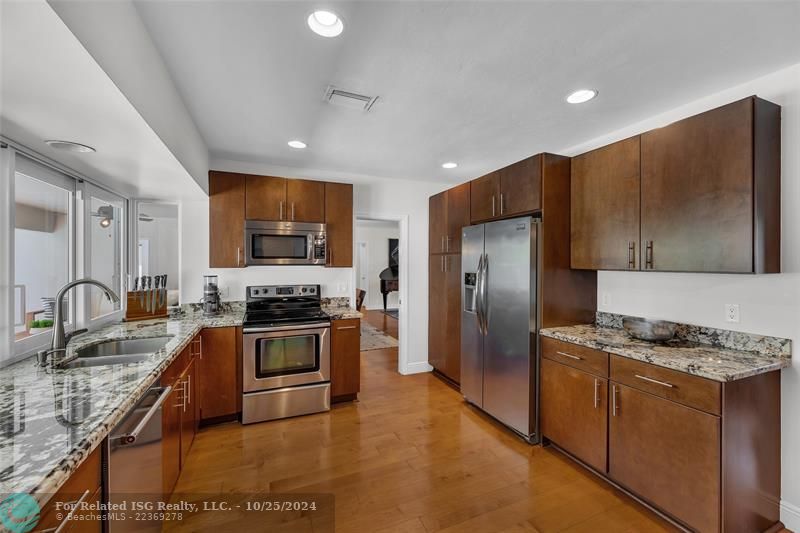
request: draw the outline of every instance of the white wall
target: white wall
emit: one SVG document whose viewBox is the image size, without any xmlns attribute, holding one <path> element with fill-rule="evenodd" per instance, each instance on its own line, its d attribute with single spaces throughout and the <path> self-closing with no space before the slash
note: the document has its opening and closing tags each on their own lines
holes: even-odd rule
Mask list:
<svg viewBox="0 0 800 533">
<path fill-rule="evenodd" d="M 366 274 L 366 286 L 362 287 L 356 282 L 356 288 L 362 288 L 367 291 L 364 305 L 369 309 L 383 309 L 383 299 L 380 290 L 380 283 L 379 274 L 388 267 L 389 239 L 399 239 L 400 233 L 398 222 L 379 222 L 358 220 L 356 224 L 355 235 L 355 243 L 363 242 L 367 243 L 368 266 Z M 399 307 L 399 292 L 393 292 L 388 295 L 387 302 L 387 309 L 393 309 Z"/>
<path fill-rule="evenodd" d="M 450 184 L 413 180 L 389 179 L 319 170 L 290 168 L 246 162 L 217 159 L 211 162 L 211 169 L 237 172 L 354 183 L 354 215 L 369 218 L 398 220 L 408 216 L 408 301 L 403 304 L 406 319 L 400 322 L 400 336 L 402 340 L 406 328 L 408 342 L 406 348 L 407 360 L 401 370 L 405 373 L 425 372 L 431 369 L 427 362 L 428 284 L 428 197 L 450 187 Z M 354 268 L 330 269 L 322 267 L 249 267 L 242 269 L 208 269 L 208 201 L 184 202 L 181 207 L 181 302 L 199 301 L 202 291 L 202 274 L 215 273 L 220 276 L 220 286 L 229 288 L 229 292 L 223 295 L 223 300 L 240 300 L 244 298 L 244 288 L 250 284 L 285 283 L 318 283 L 322 285 L 323 296 L 349 296 L 354 303 Z"/>
<path fill-rule="evenodd" d="M 782 274 L 756 275 L 679 274 L 639 272 L 600 272 L 598 278 L 598 303 L 601 310 L 618 313 L 666 319 L 701 325 L 768 335 L 792 339 L 796 359 L 800 338 L 800 64 L 713 95 L 704 97 L 680 107 L 596 139 L 562 151 L 568 155 L 574 155 L 754 94 L 782 105 Z M 796 361 L 794 367 L 782 371 L 782 520 L 791 530 L 800 530 L 800 419 L 795 410 L 800 403 L 800 375 Z M 738 303 L 741 307 L 741 323 L 725 323 L 723 312 L 725 303 Z M 608 305 L 602 305 L 604 294 L 608 299 Z"/>
</svg>

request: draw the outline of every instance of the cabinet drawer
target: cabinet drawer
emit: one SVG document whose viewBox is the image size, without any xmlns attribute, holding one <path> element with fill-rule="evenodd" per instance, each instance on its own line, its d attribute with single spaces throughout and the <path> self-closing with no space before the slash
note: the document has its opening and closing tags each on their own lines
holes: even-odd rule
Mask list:
<svg viewBox="0 0 800 533">
<path fill-rule="evenodd" d="M 58 528 L 62 523 L 66 515 L 69 511 L 65 509 L 64 504 L 72 504 L 80 500 L 89 503 L 97 499 L 101 483 L 101 455 L 100 448 L 97 448 L 71 476 L 59 490 L 42 509 L 40 522 L 36 526 L 35 531 L 46 530 L 50 528 Z M 65 525 L 64 531 L 72 531 L 76 524 L 83 524 L 77 521 Z M 82 529 L 86 531 L 100 531 L 100 522 L 89 522 L 95 525 L 96 529 Z M 86 514 L 87 512 L 76 509 L 74 514 Z"/>
<path fill-rule="evenodd" d="M 542 346 L 542 356 L 546 358 L 590 373 L 602 377 L 608 377 L 608 353 L 574 344 L 561 341 L 543 336 L 541 340 Z"/>
<path fill-rule="evenodd" d="M 618 356 L 612 354 L 610 364 L 612 380 L 672 401 L 703 411 L 716 415 L 721 415 L 721 390 L 720 383 L 697 376 Z"/>
</svg>

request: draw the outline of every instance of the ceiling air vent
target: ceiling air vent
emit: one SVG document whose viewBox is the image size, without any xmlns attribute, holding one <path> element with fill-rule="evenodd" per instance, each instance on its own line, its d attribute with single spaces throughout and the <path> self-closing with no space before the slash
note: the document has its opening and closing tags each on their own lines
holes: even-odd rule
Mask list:
<svg viewBox="0 0 800 533">
<path fill-rule="evenodd" d="M 373 97 L 359 94 L 337 88 L 331 85 L 326 88 L 325 96 L 325 100 L 333 104 L 365 111 L 369 111 L 379 97 Z"/>
</svg>

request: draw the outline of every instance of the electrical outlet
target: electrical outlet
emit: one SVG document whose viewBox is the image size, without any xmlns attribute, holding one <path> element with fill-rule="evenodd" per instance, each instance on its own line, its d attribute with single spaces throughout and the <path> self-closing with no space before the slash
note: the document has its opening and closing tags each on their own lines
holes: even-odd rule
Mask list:
<svg viewBox="0 0 800 533">
<path fill-rule="evenodd" d="M 341 283 L 339 284 L 338 285 L 338 293 L 341 294 L 345 294 L 347 291 L 347 284 Z"/>
<path fill-rule="evenodd" d="M 739 304 L 725 304 L 725 318 L 727 322 L 736 323 L 740 323 L 740 308 Z"/>
<path fill-rule="evenodd" d="M 606 307 L 610 306 L 611 302 L 611 296 L 609 292 L 603 291 L 601 294 L 601 306 Z"/>
</svg>

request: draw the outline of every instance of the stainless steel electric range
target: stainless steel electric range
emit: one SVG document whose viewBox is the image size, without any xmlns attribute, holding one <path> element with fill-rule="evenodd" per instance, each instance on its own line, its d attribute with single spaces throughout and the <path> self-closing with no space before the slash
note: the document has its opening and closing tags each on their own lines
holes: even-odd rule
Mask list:
<svg viewBox="0 0 800 533">
<path fill-rule="evenodd" d="M 247 286 L 246 312 L 243 327 L 243 390 L 242 423 L 246 424 L 330 410 L 330 319 L 322 310 L 319 285 L 295 285 L 291 286 Z"/>
</svg>

